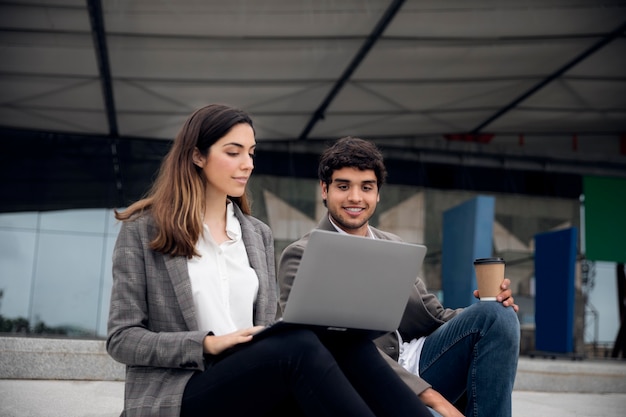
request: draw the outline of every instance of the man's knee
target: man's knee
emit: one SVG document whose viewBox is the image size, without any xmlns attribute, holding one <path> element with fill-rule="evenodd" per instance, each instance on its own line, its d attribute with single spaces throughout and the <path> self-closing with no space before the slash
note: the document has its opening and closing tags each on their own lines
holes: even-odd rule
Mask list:
<svg viewBox="0 0 626 417">
<path fill-rule="evenodd" d="M 519 344 L 520 334 L 520 327 L 519 320 L 516 313 L 512 307 L 506 307 L 498 302 L 477 302 L 472 307 L 484 323 L 490 323 L 490 327 L 489 331 L 496 334 L 500 338 L 506 338 L 513 344 Z"/>
<path fill-rule="evenodd" d="M 503 340 L 508 340 L 509 344 L 517 349 L 519 346 L 521 335 L 519 320 L 516 313 L 512 307 L 505 307 L 498 303 L 501 308 L 496 310 L 496 320 L 495 327 L 498 333 Z"/>
</svg>

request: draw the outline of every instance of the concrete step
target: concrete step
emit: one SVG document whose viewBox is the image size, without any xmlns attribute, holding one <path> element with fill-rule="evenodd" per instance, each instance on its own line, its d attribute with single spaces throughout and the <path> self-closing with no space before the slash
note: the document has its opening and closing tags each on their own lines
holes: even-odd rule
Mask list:
<svg viewBox="0 0 626 417">
<path fill-rule="evenodd" d="M 106 352 L 104 340 L 88 340 L 12 337 L 0 337 L 0 379 L 61 380 L 124 381 L 124 366 L 111 359 Z M 626 361 L 606 359 L 582 360 L 573 360 L 565 358 L 520 357 L 514 390 L 522 391 L 584 393 L 617 393 L 626 394 Z"/>
<path fill-rule="evenodd" d="M 626 361 L 608 360 L 583 360 L 553 359 L 520 357 L 514 389 L 524 391 L 550 392 L 595 393 L 601 394 L 610 393 L 626 393 Z"/>
<path fill-rule="evenodd" d="M 123 381 L 125 374 L 125 370 L 123 365 L 113 360 L 106 351 L 104 340 L 88 340 L 18 337 L 0 337 L 0 379 L 25 379 Z"/>
</svg>

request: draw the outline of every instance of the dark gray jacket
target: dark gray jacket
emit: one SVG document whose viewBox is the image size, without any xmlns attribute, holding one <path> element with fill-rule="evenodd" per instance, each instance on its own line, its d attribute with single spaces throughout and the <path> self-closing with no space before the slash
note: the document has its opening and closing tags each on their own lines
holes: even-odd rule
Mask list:
<svg viewBox="0 0 626 417">
<path fill-rule="evenodd" d="M 417 276 L 398 330 L 404 340 L 409 340 L 423 336 L 427 336 L 444 323 L 459 313 L 461 311 L 444 308 L 435 295 L 428 292 L 423 281 Z M 306 233 L 302 238 L 286 247 L 280 258 L 278 268 L 278 279 L 280 290 L 280 304 L 283 311 L 285 306 L 301 259 L 309 238 L 310 233 Z M 395 332 L 387 334 L 375 340 L 377 345 L 385 354 L 388 361 L 405 382 L 418 394 L 431 386 L 426 381 L 404 370 L 397 362 L 399 351 L 399 342 Z M 400 241 L 399 237 L 393 234 L 385 232 L 370 226 L 372 232 L 377 239 L 382 239 Z M 336 231 L 326 214 L 318 224 L 317 229 L 331 231 Z"/>
</svg>

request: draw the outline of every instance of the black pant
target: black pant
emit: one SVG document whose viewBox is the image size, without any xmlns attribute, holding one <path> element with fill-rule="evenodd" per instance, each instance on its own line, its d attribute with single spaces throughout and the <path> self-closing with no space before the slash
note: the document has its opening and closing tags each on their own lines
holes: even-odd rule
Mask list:
<svg viewBox="0 0 626 417">
<path fill-rule="evenodd" d="M 217 356 L 208 365 L 205 371 L 194 374 L 188 383 L 184 392 L 181 417 L 204 416 L 265 416 L 280 415 L 322 417 L 326 416 L 357 417 L 392 416 L 401 417 L 414 416 L 431 417 L 430 413 L 417 397 L 400 379 L 384 360 L 372 342 L 366 339 L 341 335 L 317 335 L 310 330 L 298 329 L 278 333 Z M 285 414 L 285 408 L 291 408 L 290 414 Z"/>
</svg>

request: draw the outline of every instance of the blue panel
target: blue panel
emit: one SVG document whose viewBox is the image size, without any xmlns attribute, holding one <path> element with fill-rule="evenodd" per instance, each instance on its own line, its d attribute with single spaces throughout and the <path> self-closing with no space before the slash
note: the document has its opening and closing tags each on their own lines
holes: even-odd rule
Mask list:
<svg viewBox="0 0 626 417">
<path fill-rule="evenodd" d="M 492 257 L 493 237 L 493 226 L 495 203 L 495 198 L 486 196 L 478 196 L 448 210 L 443 213 L 442 275 L 443 305 L 452 308 L 465 307 L 477 301 L 472 292 L 476 287 L 476 282 L 473 264 L 475 258 Z"/>
<path fill-rule="evenodd" d="M 536 338 L 535 345 L 537 350 L 550 352 L 573 353 L 573 328 L 575 289 L 575 269 L 577 249 L 577 228 L 570 228 L 563 230 L 535 235 L 535 314 Z"/>
</svg>

